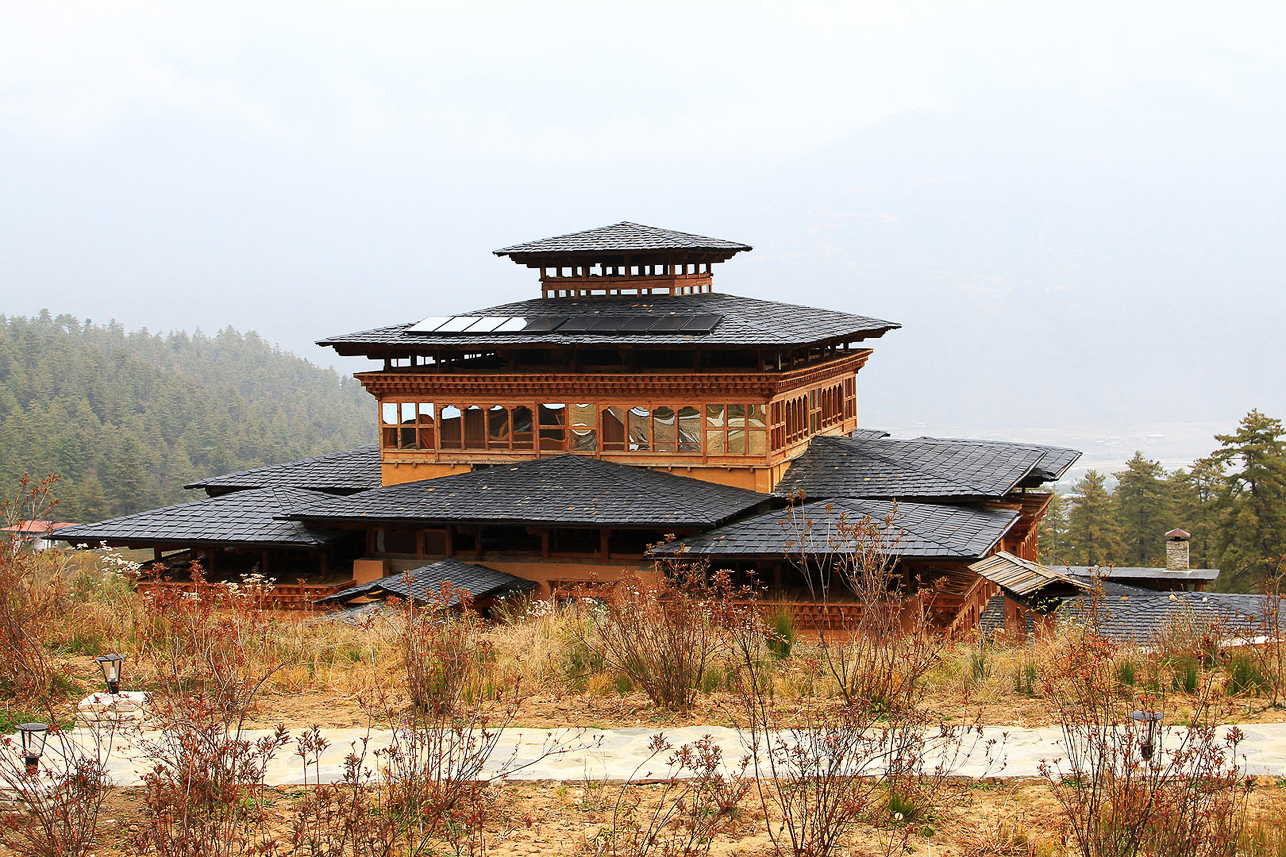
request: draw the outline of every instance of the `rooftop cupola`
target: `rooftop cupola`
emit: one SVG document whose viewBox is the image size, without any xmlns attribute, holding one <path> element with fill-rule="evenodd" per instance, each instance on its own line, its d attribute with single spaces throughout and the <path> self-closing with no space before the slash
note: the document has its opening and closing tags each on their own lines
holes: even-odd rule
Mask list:
<svg viewBox="0 0 1286 857">
<path fill-rule="evenodd" d="M 533 241 L 495 250 L 495 255 L 508 257 L 517 263 L 540 270 L 543 298 L 627 295 L 689 295 L 712 292 L 712 266 L 752 247 L 740 243 L 622 221 L 610 226 Z"/>
</svg>

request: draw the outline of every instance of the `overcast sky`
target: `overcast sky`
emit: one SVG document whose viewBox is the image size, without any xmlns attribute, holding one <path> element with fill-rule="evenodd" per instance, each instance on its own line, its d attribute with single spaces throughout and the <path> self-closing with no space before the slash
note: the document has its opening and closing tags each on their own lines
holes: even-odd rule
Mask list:
<svg viewBox="0 0 1286 857">
<path fill-rule="evenodd" d="M 1114 3 L 325 3 L 0 3 L 0 313 L 60 312 L 154 330 L 250 328 L 313 361 L 357 369 L 311 344 L 321 336 L 473 309 L 539 294 L 532 272 L 490 255 L 499 246 L 626 219 L 745 242 L 757 249 L 717 268 L 716 289 L 891 318 L 905 325 L 881 341 L 860 382 L 865 423 L 983 434 L 1046 426 L 1108 432 L 1161 422 L 1231 423 L 1252 406 L 1286 417 L 1283 159 L 1286 118 L 1286 4 Z"/>
</svg>

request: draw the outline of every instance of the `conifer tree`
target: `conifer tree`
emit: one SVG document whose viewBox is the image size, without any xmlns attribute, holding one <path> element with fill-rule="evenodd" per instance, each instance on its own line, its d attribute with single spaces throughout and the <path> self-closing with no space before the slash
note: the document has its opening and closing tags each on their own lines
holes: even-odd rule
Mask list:
<svg viewBox="0 0 1286 857">
<path fill-rule="evenodd" d="M 1164 533 L 1173 528 L 1170 491 L 1165 478 L 1165 470 L 1159 462 L 1147 459 L 1137 450 L 1124 470 L 1115 474 L 1118 483 L 1114 495 L 1116 512 L 1125 549 L 1118 562 L 1124 566 L 1146 567 L 1164 564 Z"/>
<path fill-rule="evenodd" d="M 1249 591 L 1258 585 L 1279 563 L 1286 552 L 1286 428 L 1281 421 L 1253 410 L 1245 416 L 1234 434 L 1214 437 L 1222 446 L 1210 456 L 1211 461 L 1226 468 L 1216 505 L 1219 516 L 1219 529 L 1216 544 L 1221 570 L 1220 587 L 1235 591 Z"/>
<path fill-rule="evenodd" d="M 1068 564 L 1094 566 L 1120 565 L 1125 550 L 1112 496 L 1106 489 L 1104 476 L 1091 469 L 1075 486 L 1077 496 L 1068 517 Z"/>
<path fill-rule="evenodd" d="M 1067 508 L 1068 502 L 1061 494 L 1053 493 L 1050 498 L 1049 504 L 1039 526 L 1039 538 L 1040 554 L 1042 561 L 1048 564 L 1060 564 L 1069 553 Z"/>
</svg>

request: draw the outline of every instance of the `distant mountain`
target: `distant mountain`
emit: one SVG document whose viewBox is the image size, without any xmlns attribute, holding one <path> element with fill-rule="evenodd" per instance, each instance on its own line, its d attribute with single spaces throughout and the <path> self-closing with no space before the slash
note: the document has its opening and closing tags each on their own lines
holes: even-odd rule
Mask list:
<svg viewBox="0 0 1286 857">
<path fill-rule="evenodd" d="M 181 486 L 201 477 L 354 447 L 374 440 L 374 406 L 358 382 L 278 349 L 254 333 L 225 329 L 210 337 L 202 333 L 129 331 L 116 321 L 101 325 L 43 311 L 38 317 L 0 316 L 0 491 L 12 498 L 22 475 L 60 474 L 58 520 L 89 521 L 198 497 Z"/>
</svg>

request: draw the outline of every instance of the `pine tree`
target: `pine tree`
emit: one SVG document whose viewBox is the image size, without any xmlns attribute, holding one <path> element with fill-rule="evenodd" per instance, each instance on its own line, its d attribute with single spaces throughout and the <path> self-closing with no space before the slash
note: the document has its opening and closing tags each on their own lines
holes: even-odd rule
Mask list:
<svg viewBox="0 0 1286 857">
<path fill-rule="evenodd" d="M 1153 567 L 1164 563 L 1164 533 L 1173 528 L 1169 487 L 1165 480 L 1166 472 L 1159 462 L 1147 459 L 1137 450 L 1124 470 L 1115 474 L 1118 484 L 1114 493 L 1115 507 L 1125 549 L 1119 560 L 1122 566 Z"/>
<path fill-rule="evenodd" d="M 1075 486 L 1077 496 L 1068 517 L 1068 564 L 1092 566 L 1120 565 L 1125 549 L 1112 495 L 1106 489 L 1104 476 L 1091 469 Z"/>
<path fill-rule="evenodd" d="M 1190 565 L 1194 568 L 1211 568 L 1217 566 L 1216 541 L 1219 525 L 1216 502 L 1224 477 L 1222 466 L 1208 458 L 1196 460 L 1190 470 L 1177 469 L 1169 478 L 1170 502 L 1175 526 L 1191 533 L 1190 550 Z"/>
<path fill-rule="evenodd" d="M 1286 428 L 1281 421 L 1253 410 L 1242 419 L 1237 432 L 1230 435 L 1215 435 L 1221 447 L 1210 456 L 1211 462 L 1227 467 L 1216 503 L 1220 524 L 1216 545 L 1222 572 L 1220 586 L 1233 591 L 1250 591 L 1276 567 L 1286 552 Z"/>
<path fill-rule="evenodd" d="M 1039 525 L 1039 539 L 1040 554 L 1042 561 L 1048 564 L 1065 564 L 1063 558 L 1068 555 L 1070 544 L 1068 540 L 1068 531 L 1067 500 L 1057 493 L 1053 493 Z"/>
</svg>

